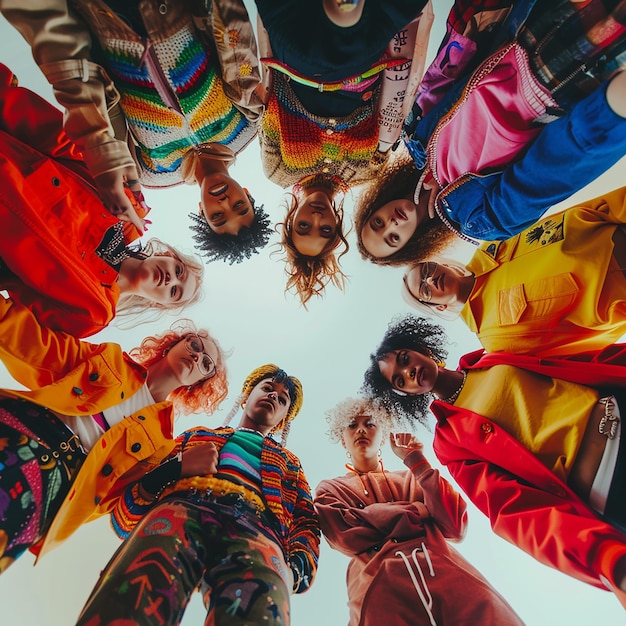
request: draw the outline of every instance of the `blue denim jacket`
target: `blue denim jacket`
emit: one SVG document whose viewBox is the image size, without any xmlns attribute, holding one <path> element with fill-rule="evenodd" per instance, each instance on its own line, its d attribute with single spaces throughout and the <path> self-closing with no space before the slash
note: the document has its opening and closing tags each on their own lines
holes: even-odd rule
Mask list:
<svg viewBox="0 0 626 626">
<path fill-rule="evenodd" d="M 551 206 L 565 199 L 594 180 L 626 154 L 626 120 L 612 111 L 606 101 L 606 84 L 579 103 L 565 116 L 547 125 L 529 148 L 523 158 L 502 171 L 483 176 L 468 173 L 439 194 L 438 202 L 445 215 L 459 231 L 470 237 L 481 240 L 507 239 L 533 224 Z"/>
</svg>

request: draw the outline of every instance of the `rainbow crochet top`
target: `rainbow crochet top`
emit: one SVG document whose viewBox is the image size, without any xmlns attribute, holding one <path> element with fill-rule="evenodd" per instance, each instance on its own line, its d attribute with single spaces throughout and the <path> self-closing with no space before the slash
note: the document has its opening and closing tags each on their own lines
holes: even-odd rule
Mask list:
<svg viewBox="0 0 626 626">
<path fill-rule="evenodd" d="M 267 436 L 262 440 L 260 465 L 262 497 L 268 508 L 276 517 L 280 530 L 281 543 L 288 554 L 298 549 L 306 549 L 319 534 L 317 519 L 314 512 L 310 489 L 297 457 Z M 145 514 L 156 504 L 154 500 L 147 501 L 142 498 L 138 487 L 139 483 L 135 483 L 127 489 L 117 505 L 112 515 L 112 524 L 115 532 L 124 539 Z M 214 442 L 220 454 L 225 444 L 235 431 L 231 428 L 223 427 L 215 430 L 202 427 L 196 427 L 185 432 L 177 438 L 176 451 L 205 442 Z M 294 517 L 300 518 L 298 528 L 294 528 Z M 167 492 L 175 492 L 178 484 Z M 181 479 L 181 485 L 186 485 L 186 479 Z"/>
<path fill-rule="evenodd" d="M 310 113 L 302 105 L 289 85 L 289 81 L 280 72 L 272 71 L 272 88 L 260 129 L 263 152 L 279 154 L 281 163 L 272 165 L 263 153 L 265 173 L 274 182 L 283 186 L 293 185 L 303 177 L 318 172 L 337 176 L 346 183 L 350 182 L 344 174 L 347 170 L 353 175 L 360 170 L 367 170 L 378 145 L 377 94 L 347 117 L 330 118 L 320 117 Z"/>
<path fill-rule="evenodd" d="M 238 154 L 254 137 L 256 130 L 226 96 L 218 70 L 218 63 L 213 52 L 204 48 L 194 34 L 191 24 L 187 25 L 163 42 L 149 43 L 147 49 L 142 43 L 114 38 L 100 40 L 106 65 L 121 96 L 121 105 L 136 144 L 137 158 L 142 168 L 141 181 L 145 186 L 160 187 L 173 185 L 182 182 L 178 171 L 184 154 L 190 147 L 206 142 L 215 142 L 226 145 Z"/>
</svg>

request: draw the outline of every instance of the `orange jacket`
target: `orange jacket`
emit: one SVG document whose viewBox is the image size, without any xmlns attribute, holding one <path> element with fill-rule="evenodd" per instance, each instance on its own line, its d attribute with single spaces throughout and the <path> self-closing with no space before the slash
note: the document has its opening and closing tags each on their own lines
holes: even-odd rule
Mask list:
<svg viewBox="0 0 626 626">
<path fill-rule="evenodd" d="M 14 378 L 31 390 L 27 391 L 1 390 L 0 396 L 22 398 L 66 415 L 89 415 L 113 406 L 133 394 L 146 382 L 147 370 L 123 352 L 120 346 L 113 343 L 93 344 L 82 342 L 70 335 L 40 326 L 32 312 L 20 304 L 1 298 L 0 303 L 0 357 Z M 82 524 L 110 512 L 124 488 L 168 455 L 173 448 L 173 408 L 171 402 L 163 402 L 145 408 L 119 422 L 103 435 L 91 450 L 76 476 L 73 484 L 42 543 L 32 549 L 42 553 L 51 549 L 67 538 Z"/>
<path fill-rule="evenodd" d="M 15 277 L 0 274 L 0 286 L 33 310 L 42 324 L 83 337 L 102 330 L 112 319 L 119 296 L 119 289 L 116 284 L 118 273 L 94 253 L 106 231 L 118 221 L 102 204 L 82 161 L 82 154 L 63 132 L 61 113 L 37 95 L 14 84 L 14 77 L 6 67 L 0 65 L 0 173 L 3 183 L 0 188 L 0 258 Z"/>
</svg>

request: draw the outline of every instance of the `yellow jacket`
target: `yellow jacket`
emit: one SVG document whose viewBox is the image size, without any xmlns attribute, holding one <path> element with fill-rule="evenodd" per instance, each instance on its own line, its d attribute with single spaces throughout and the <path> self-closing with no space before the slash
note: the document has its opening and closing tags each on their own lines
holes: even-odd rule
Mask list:
<svg viewBox="0 0 626 626">
<path fill-rule="evenodd" d="M 619 228 L 623 236 L 626 219 L 626 188 L 620 188 L 583 204 L 545 218 L 513 238 L 499 242 L 484 242 L 466 267 L 475 275 L 476 283 L 460 315 L 488 352 L 507 351 L 545 356 L 563 355 L 601 348 L 619 340 L 626 331 L 626 280 L 613 255 L 613 236 Z"/>
<path fill-rule="evenodd" d="M 27 391 L 1 390 L 0 396 L 22 398 L 65 415 L 89 415 L 107 409 L 133 394 L 146 382 L 147 370 L 133 361 L 115 343 L 93 344 L 83 342 L 65 333 L 52 331 L 40 325 L 28 309 L 10 300 L 0 298 L 0 357 L 16 380 L 31 390 Z M 80 525 L 110 512 L 123 489 L 168 455 L 173 448 L 173 406 L 168 401 L 146 407 L 121 421 L 104 434 L 90 451 L 79 471 L 45 538 L 33 551 L 43 553 L 50 550 L 71 535 Z"/>
</svg>

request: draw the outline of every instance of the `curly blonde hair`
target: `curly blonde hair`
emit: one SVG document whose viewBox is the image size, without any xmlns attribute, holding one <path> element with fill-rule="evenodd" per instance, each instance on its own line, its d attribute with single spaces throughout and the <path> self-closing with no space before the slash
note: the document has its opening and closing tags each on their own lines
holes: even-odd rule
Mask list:
<svg viewBox="0 0 626 626">
<path fill-rule="evenodd" d="M 139 346 L 130 350 L 129 355 L 137 362 L 147 368 L 164 358 L 164 354 L 175 345 L 191 335 L 198 335 L 201 339 L 213 342 L 217 350 L 218 357 L 215 363 L 215 375 L 201 380 L 192 385 L 178 387 L 169 394 L 168 398 L 174 405 L 176 409 L 186 415 L 193 413 L 201 413 L 212 414 L 226 397 L 228 392 L 227 370 L 225 364 L 226 355 L 216 339 L 205 329 L 197 329 L 194 323 L 188 319 L 180 319 L 173 323 L 169 330 L 162 334 L 146 337 Z"/>
<path fill-rule="evenodd" d="M 292 193 L 284 222 L 277 224 L 281 238 L 280 245 L 285 254 L 286 266 L 285 270 L 288 278 L 285 291 L 295 291 L 300 298 L 302 304 L 306 309 L 306 303 L 314 296 L 321 297 L 326 286 L 331 283 L 340 290 L 344 290 L 346 277 L 340 267 L 339 260 L 350 248 L 343 231 L 344 223 L 343 198 L 334 208 L 337 219 L 337 230 L 334 237 L 330 239 L 320 254 L 316 256 L 307 256 L 300 253 L 295 246 L 293 240 L 293 217 L 299 206 L 298 196 Z"/>
<path fill-rule="evenodd" d="M 343 441 L 343 430 L 350 424 L 352 420 L 359 416 L 368 416 L 375 420 L 376 423 L 383 433 L 383 440 L 388 436 L 392 429 L 393 424 L 392 419 L 389 413 L 382 404 L 375 399 L 360 397 L 359 398 L 349 397 L 339 403 L 332 409 L 325 412 L 326 420 L 329 425 L 328 433 L 330 440 L 334 443 Z"/>
<path fill-rule="evenodd" d="M 385 167 L 369 187 L 363 192 L 356 205 L 354 217 L 358 250 L 363 258 L 376 264 L 397 267 L 424 260 L 437 254 L 450 245 L 456 235 L 438 218 L 424 220 L 416 229 L 414 233 L 404 246 L 387 257 L 377 257 L 370 254 L 363 244 L 361 233 L 370 217 L 382 206 L 396 199 L 414 199 L 414 193 L 422 172 L 415 168 L 413 160 L 399 160 Z"/>
<path fill-rule="evenodd" d="M 203 265 L 195 255 L 185 254 L 157 238 L 151 238 L 139 252 L 139 256 L 145 258 L 153 256 L 165 256 L 173 258 L 184 264 L 187 271 L 195 280 L 193 296 L 181 303 L 168 301 L 164 303 L 150 300 L 135 294 L 121 294 L 116 307 L 117 326 L 121 328 L 132 328 L 138 323 L 154 322 L 161 318 L 164 312 L 179 314 L 184 308 L 196 303 L 202 298 L 202 282 L 204 271 Z M 147 313 L 148 308 L 153 315 Z M 140 320 L 135 318 L 141 314 Z"/>
</svg>

